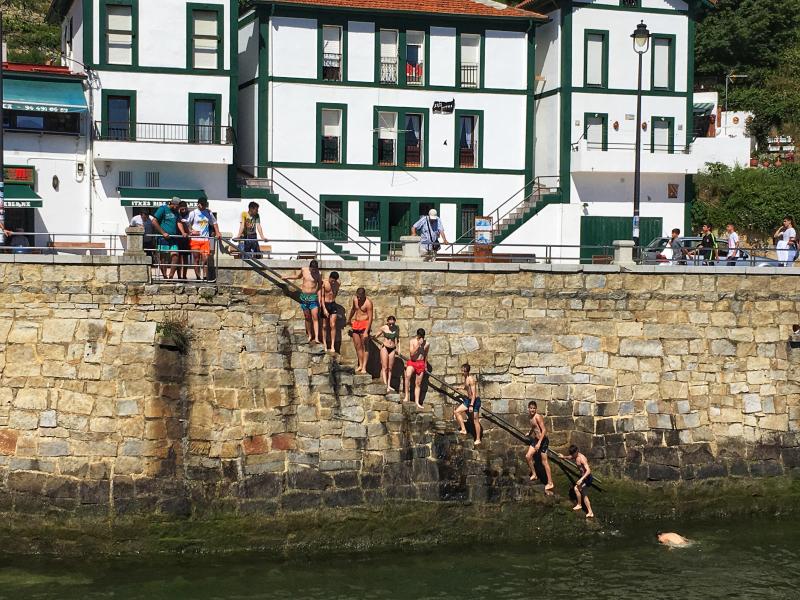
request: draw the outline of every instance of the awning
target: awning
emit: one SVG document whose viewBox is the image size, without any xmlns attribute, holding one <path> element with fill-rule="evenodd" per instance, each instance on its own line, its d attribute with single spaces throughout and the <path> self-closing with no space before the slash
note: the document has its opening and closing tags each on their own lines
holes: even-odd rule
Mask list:
<svg viewBox="0 0 800 600">
<path fill-rule="evenodd" d="M 710 115 L 714 112 L 715 108 L 715 103 L 698 103 L 693 105 L 693 111 L 695 115 L 700 116 L 706 116 Z"/>
<path fill-rule="evenodd" d="M 88 111 L 87 105 L 81 81 L 45 81 L 4 78 L 3 87 L 3 109 L 8 110 L 62 113 L 79 113 Z"/>
<path fill-rule="evenodd" d="M 122 206 L 137 207 L 156 207 L 166 203 L 175 196 L 186 202 L 191 206 L 196 205 L 197 201 L 201 199 L 207 199 L 204 190 L 171 189 L 161 188 L 136 188 L 120 187 L 119 190 Z"/>
<path fill-rule="evenodd" d="M 5 191 L 4 208 L 40 208 L 43 206 L 41 197 L 35 193 L 31 187 L 27 185 L 6 185 L 4 189 Z"/>
</svg>

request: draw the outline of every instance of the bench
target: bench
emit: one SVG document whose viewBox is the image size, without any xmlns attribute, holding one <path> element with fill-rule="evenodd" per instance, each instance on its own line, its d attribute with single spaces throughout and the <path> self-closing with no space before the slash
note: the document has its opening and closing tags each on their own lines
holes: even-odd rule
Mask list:
<svg viewBox="0 0 800 600">
<path fill-rule="evenodd" d="M 96 250 L 106 250 L 106 245 L 102 242 L 62 242 L 56 241 L 51 244 L 51 246 L 54 250 L 77 251 L 81 253 L 85 253 L 92 254 Z"/>
</svg>

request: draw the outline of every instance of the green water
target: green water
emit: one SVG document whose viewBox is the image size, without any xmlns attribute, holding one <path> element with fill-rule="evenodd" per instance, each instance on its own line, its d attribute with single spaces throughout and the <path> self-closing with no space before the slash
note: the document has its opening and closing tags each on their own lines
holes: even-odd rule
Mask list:
<svg viewBox="0 0 800 600">
<path fill-rule="evenodd" d="M 707 599 L 711 598 L 800 599 L 798 540 L 800 536 L 800 524 L 796 519 L 736 521 L 725 520 L 665 525 L 696 541 L 690 549 L 670 550 L 654 543 L 655 524 L 640 524 L 599 532 L 588 541 L 574 544 L 564 540 L 554 544 L 535 540 L 522 547 L 473 547 L 466 538 L 463 547 L 438 547 L 425 552 L 306 560 L 280 561 L 253 553 L 230 556 L 190 556 L 102 560 L 83 562 L 24 558 L 0 560 L 0 599 L 164 600 L 337 599 L 530 599 Z"/>
</svg>

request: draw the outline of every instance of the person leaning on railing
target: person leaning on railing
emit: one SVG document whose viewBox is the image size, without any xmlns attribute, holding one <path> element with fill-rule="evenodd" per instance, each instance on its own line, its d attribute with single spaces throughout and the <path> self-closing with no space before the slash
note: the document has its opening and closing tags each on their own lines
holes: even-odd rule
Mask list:
<svg viewBox="0 0 800 600">
<path fill-rule="evenodd" d="M 139 214 L 134 216 L 130 222 L 130 227 L 141 227 L 144 229 L 143 244 L 143 249 L 148 255 L 152 255 L 156 246 L 156 242 L 155 229 L 153 223 L 153 217 L 149 214 L 150 212 L 149 208 L 142 208 Z"/>
<path fill-rule="evenodd" d="M 449 244 L 446 237 L 443 224 L 439 218 L 436 209 L 431 209 L 427 216 L 423 216 L 411 227 L 411 236 L 420 236 L 420 245 L 428 260 L 435 260 L 436 254 L 441 248 L 442 243 Z"/>
</svg>

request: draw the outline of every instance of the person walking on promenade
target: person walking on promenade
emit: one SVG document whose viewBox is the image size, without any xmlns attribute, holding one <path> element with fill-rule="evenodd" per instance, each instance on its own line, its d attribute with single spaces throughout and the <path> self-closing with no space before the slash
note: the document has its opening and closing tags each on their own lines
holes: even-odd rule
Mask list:
<svg viewBox="0 0 800 600">
<path fill-rule="evenodd" d="M 333 270 L 329 275 L 328 280 L 322 283 L 322 306 L 324 322 L 324 330 L 326 328 L 330 339 L 329 346 L 325 336 L 325 332 L 323 329 L 323 340 L 326 346 L 326 351 L 335 352 L 334 346 L 336 338 L 336 325 L 338 317 L 338 305 L 336 301 L 340 288 L 339 277 L 339 273 Z"/>
<path fill-rule="evenodd" d="M 580 470 L 582 476 L 575 482 L 574 489 L 576 496 L 576 504 L 572 509 L 578 511 L 582 509 L 585 501 L 587 511 L 586 518 L 592 518 L 595 516 L 592 510 L 590 501 L 588 496 L 588 492 L 593 480 L 593 476 L 586 456 L 580 452 L 577 446 L 573 444 L 569 447 L 567 456 L 559 454 L 559 458 L 563 459 L 568 458 L 574 461 Z"/>
<path fill-rule="evenodd" d="M 195 273 L 198 280 L 208 278 L 208 264 L 211 251 L 211 237 L 213 231 L 213 237 L 217 240 L 221 240 L 221 235 L 216 218 L 208 208 L 208 200 L 200 199 L 195 210 L 191 211 L 186 220 L 191 235 L 190 246 Z"/>
<path fill-rule="evenodd" d="M 783 220 L 782 226 L 776 230 L 774 237 L 776 241 L 776 246 L 778 259 L 782 264 L 782 266 L 791 266 L 794 261 L 797 254 L 797 236 L 793 218 L 787 215 Z"/>
<path fill-rule="evenodd" d="M 717 256 L 717 252 L 718 244 L 715 236 L 712 231 L 712 226 L 708 223 L 703 223 L 701 227 L 701 241 L 690 254 L 693 256 L 699 255 L 703 257 L 703 264 L 713 266 Z"/>
<path fill-rule="evenodd" d="M 248 211 L 242 213 L 239 231 L 237 238 L 240 242 L 240 253 L 242 258 L 248 258 L 261 259 L 260 241 L 266 241 L 261 225 L 259 213 L 259 204 L 255 202 L 250 202 L 248 206 Z"/>
<path fill-rule="evenodd" d="M 531 427 L 528 433 L 529 441 L 529 446 L 525 458 L 529 466 L 531 473 L 530 480 L 534 481 L 538 479 L 534 466 L 534 458 L 537 454 L 540 456 L 547 478 L 545 485 L 545 492 L 552 490 L 554 486 L 550 467 L 547 455 L 549 444 L 549 439 L 547 435 L 547 429 L 543 417 L 537 412 L 538 408 L 536 401 L 530 401 L 528 404 L 528 413 Z"/>
<path fill-rule="evenodd" d="M 154 214 L 154 227 L 161 234 L 162 238 L 158 240 L 158 259 L 162 276 L 166 279 L 174 278 L 178 266 L 179 258 L 177 240 L 178 234 L 183 235 L 183 226 L 179 220 L 178 214 L 179 198 L 173 197 L 168 204 L 161 205 Z"/>
<path fill-rule="evenodd" d="M 726 230 L 728 235 L 727 240 L 728 251 L 727 256 L 727 266 L 735 266 L 739 257 L 739 249 L 740 243 L 739 236 L 735 229 L 735 225 L 729 222 L 726 226 Z"/>
<path fill-rule="evenodd" d="M 431 209 L 427 216 L 423 216 L 412 226 L 411 235 L 416 236 L 420 236 L 420 245 L 426 260 L 434 261 L 437 253 L 441 248 L 442 243 L 449 244 L 446 237 L 443 224 L 439 218 L 436 209 Z"/>
<path fill-rule="evenodd" d="M 367 298 L 365 289 L 361 287 L 357 289 L 356 296 L 353 300 L 347 323 L 352 329 L 352 339 L 357 354 L 358 366 L 355 373 L 367 373 L 366 368 L 368 356 L 368 343 L 369 341 L 374 312 L 372 301 Z"/>
<path fill-rule="evenodd" d="M 386 393 L 395 392 L 397 391 L 391 387 L 391 380 L 399 339 L 399 328 L 396 324 L 396 316 L 389 316 L 386 320 L 386 324 L 382 326 L 376 338 L 382 337 L 383 341 L 380 352 L 381 360 L 381 379 L 386 385 Z"/>
<path fill-rule="evenodd" d="M 475 444 L 477 446 L 482 444 L 482 430 L 479 416 L 481 405 L 481 400 L 478 395 L 476 378 L 471 375 L 471 367 L 468 363 L 464 363 L 461 368 L 461 372 L 464 379 L 464 387 L 465 395 L 461 405 L 454 412 L 454 417 L 458 423 L 460 428 L 459 433 L 464 435 L 467 434 L 465 423 L 464 414 L 468 413 L 474 424 L 476 437 Z"/>
<path fill-rule="evenodd" d="M 420 399 L 422 385 L 427 372 L 427 358 L 430 347 L 429 343 L 425 339 L 426 331 L 421 328 L 416 331 L 416 337 L 412 338 L 409 343 L 409 359 L 406 363 L 405 372 L 405 395 L 404 402 L 408 402 L 412 375 L 415 375 L 415 402 L 418 408 L 423 408 Z"/>
<path fill-rule="evenodd" d="M 680 235 L 681 231 L 677 228 L 674 228 L 671 233 L 671 237 L 667 243 L 667 248 L 671 249 L 671 255 L 670 259 L 672 264 L 679 265 L 686 265 L 686 256 L 685 258 L 686 251 L 683 245 L 683 241 Z"/>
<path fill-rule="evenodd" d="M 307 333 L 307 343 L 312 343 L 322 344 L 319 338 L 319 309 L 321 301 L 321 290 L 322 286 L 321 277 L 317 260 L 311 260 L 308 267 L 302 267 L 300 271 L 292 278 L 287 278 L 287 281 L 301 279 L 300 306 L 304 313 L 306 333 Z"/>
</svg>

